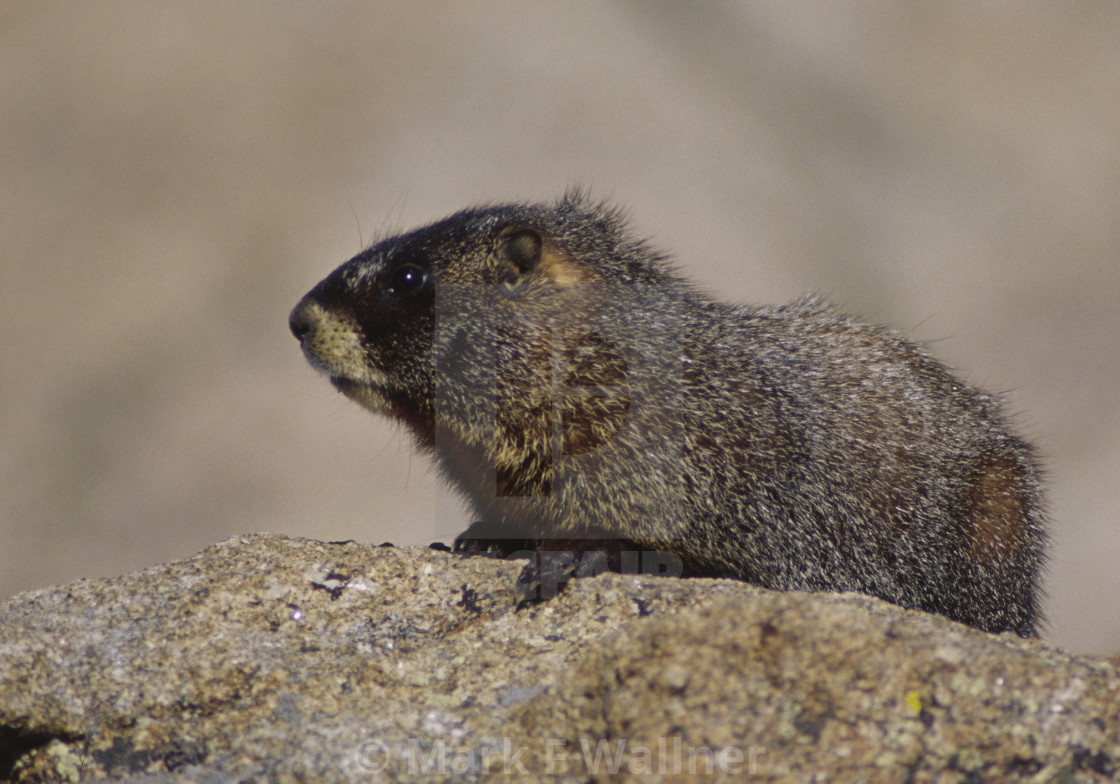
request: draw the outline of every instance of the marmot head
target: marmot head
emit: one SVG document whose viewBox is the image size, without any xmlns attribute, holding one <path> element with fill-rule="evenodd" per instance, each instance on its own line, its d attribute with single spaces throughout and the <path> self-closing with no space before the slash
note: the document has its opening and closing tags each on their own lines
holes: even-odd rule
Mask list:
<svg viewBox="0 0 1120 784">
<path fill-rule="evenodd" d="M 478 403 L 495 398 L 497 365 L 503 366 L 506 378 L 547 375 L 558 325 L 586 322 L 595 297 L 586 294 L 605 278 L 601 260 L 630 256 L 626 269 L 634 270 L 633 251 L 616 214 L 585 203 L 577 194 L 570 194 L 555 205 L 514 205 L 466 210 L 431 225 L 378 242 L 335 270 L 296 305 L 288 322 L 312 366 L 328 375 L 338 390 L 370 410 L 396 418 L 412 427 L 423 443 L 431 445 L 435 406 L 462 426 L 476 419 L 481 427 L 488 415 Z"/>
</svg>

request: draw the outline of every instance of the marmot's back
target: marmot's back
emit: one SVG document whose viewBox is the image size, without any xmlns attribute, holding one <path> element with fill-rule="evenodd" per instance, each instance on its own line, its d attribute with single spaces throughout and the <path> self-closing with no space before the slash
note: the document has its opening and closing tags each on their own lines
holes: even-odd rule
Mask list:
<svg viewBox="0 0 1120 784">
<path fill-rule="evenodd" d="M 695 292 L 643 243 L 629 235 L 617 213 L 571 194 L 555 205 L 493 207 L 465 211 L 430 226 L 378 243 L 332 273 L 297 305 L 290 322 L 310 361 L 356 402 L 403 422 L 467 498 L 489 535 L 531 539 L 613 537 L 679 555 L 690 573 L 737 577 L 774 589 L 857 590 L 907 606 L 943 614 L 990 631 L 1037 632 L 1039 576 L 1046 543 L 1037 469 L 1029 447 L 1009 432 L 996 400 L 958 380 L 920 348 L 883 329 L 862 325 L 812 299 L 779 307 L 746 308 L 717 303 Z"/>
</svg>

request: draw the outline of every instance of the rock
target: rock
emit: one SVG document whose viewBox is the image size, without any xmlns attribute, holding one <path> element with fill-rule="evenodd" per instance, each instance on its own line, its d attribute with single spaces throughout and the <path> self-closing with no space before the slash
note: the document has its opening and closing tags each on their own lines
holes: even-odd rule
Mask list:
<svg viewBox="0 0 1120 784">
<path fill-rule="evenodd" d="M 1014 778 L 1105 780 L 1120 771 L 1120 668 L 1117 661 L 1068 655 L 1039 641 L 991 635 L 862 596 L 770 592 L 732 581 L 608 575 L 577 580 L 551 602 L 518 608 L 515 581 L 524 563 L 472 558 L 421 548 L 402 549 L 253 535 L 222 541 L 190 559 L 131 574 L 16 595 L 0 605 L 0 778 L 20 782 L 124 779 L 135 782 L 321 781 L 474 781 L 482 779 L 585 781 L 612 773 L 680 782 L 712 765 L 720 780 L 753 774 L 770 781 L 987 780 Z"/>
</svg>

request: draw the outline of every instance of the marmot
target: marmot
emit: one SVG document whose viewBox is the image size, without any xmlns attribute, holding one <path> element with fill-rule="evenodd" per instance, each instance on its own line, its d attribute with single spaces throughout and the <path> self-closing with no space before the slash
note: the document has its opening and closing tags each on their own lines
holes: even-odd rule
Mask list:
<svg viewBox="0 0 1120 784">
<path fill-rule="evenodd" d="M 405 424 L 480 520 L 457 542 L 457 550 L 492 549 L 504 536 L 515 542 L 608 537 L 646 549 L 676 553 L 689 574 L 738 578 L 767 588 L 863 592 L 907 607 L 937 613 L 988 631 L 1038 635 L 1040 580 L 1047 538 L 1038 467 L 1031 446 L 1011 433 L 996 398 L 963 382 L 918 346 L 883 328 L 861 324 L 814 297 L 781 306 L 750 307 L 721 303 L 697 291 L 645 242 L 631 235 L 619 211 L 572 192 L 553 204 L 491 206 L 465 210 L 428 226 L 378 241 L 325 278 L 291 311 L 290 326 L 309 361 L 353 401 Z"/>
</svg>

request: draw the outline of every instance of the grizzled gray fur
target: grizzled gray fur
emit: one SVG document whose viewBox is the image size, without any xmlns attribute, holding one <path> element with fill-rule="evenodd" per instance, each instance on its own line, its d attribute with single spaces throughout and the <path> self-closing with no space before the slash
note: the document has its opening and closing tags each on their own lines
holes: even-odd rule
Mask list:
<svg viewBox="0 0 1120 784">
<path fill-rule="evenodd" d="M 465 210 L 432 225 L 378 242 L 323 279 L 294 309 L 289 322 L 308 359 L 342 392 L 369 409 L 403 423 L 469 503 L 479 522 L 458 541 L 459 549 L 514 551 L 527 541 L 582 540 L 589 551 L 614 539 L 640 549 L 677 554 L 688 574 L 734 577 L 770 588 L 864 592 L 910 608 L 935 612 L 988 631 L 1036 636 L 1046 533 L 1039 472 L 1030 447 L 1010 432 L 998 400 L 962 382 L 918 346 L 882 328 L 861 324 L 812 298 L 777 307 L 749 307 L 716 302 L 681 279 L 648 245 L 630 235 L 618 212 L 570 193 L 555 204 L 499 206 Z"/>
</svg>

